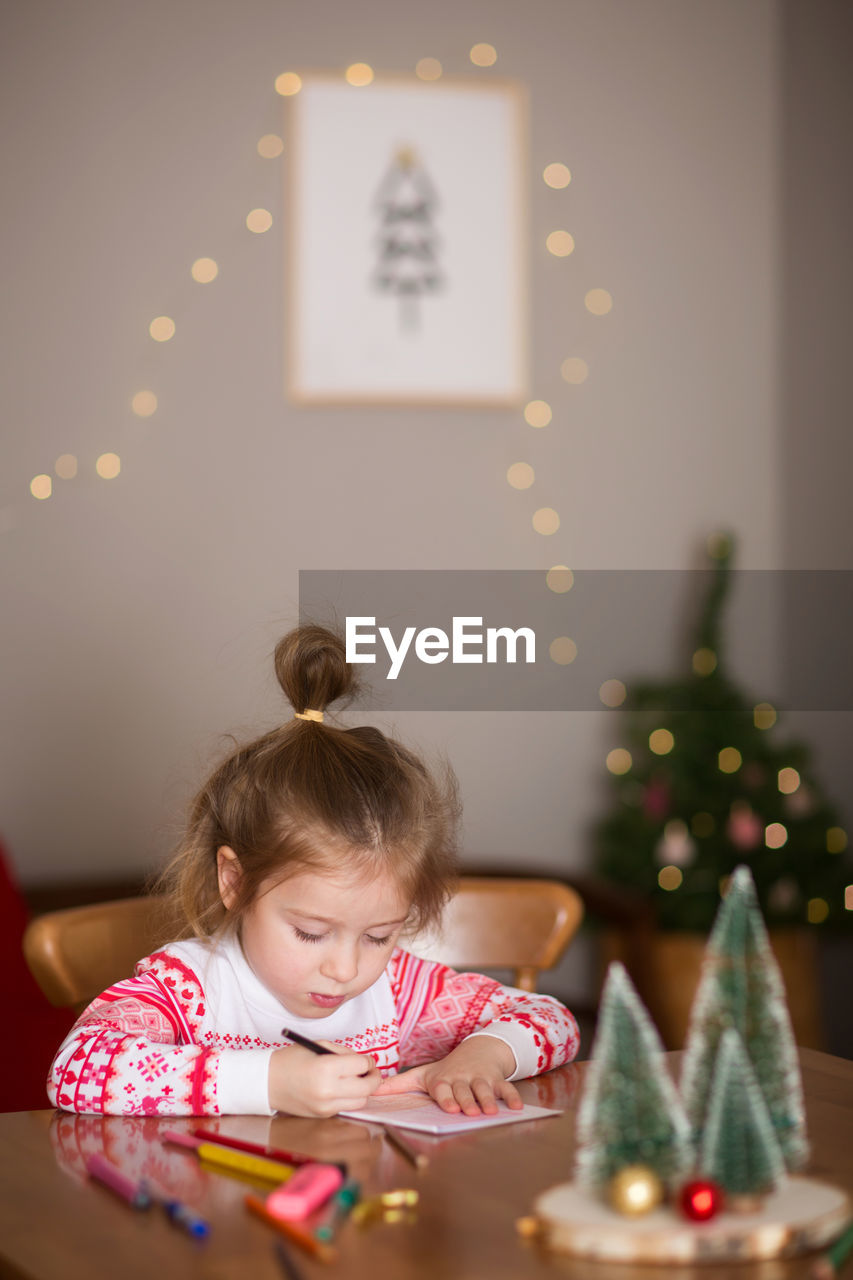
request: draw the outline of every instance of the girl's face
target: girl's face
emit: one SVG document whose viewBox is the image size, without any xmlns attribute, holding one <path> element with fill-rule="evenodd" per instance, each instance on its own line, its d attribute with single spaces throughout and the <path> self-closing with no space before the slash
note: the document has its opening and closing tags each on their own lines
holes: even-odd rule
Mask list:
<svg viewBox="0 0 853 1280">
<path fill-rule="evenodd" d="M 372 985 L 385 969 L 411 906 L 397 881 L 387 872 L 369 875 L 340 872 L 321 873 L 305 870 L 260 893 L 243 916 L 240 929 L 242 949 L 255 975 L 292 1015 L 321 1019 Z M 219 850 L 220 890 L 227 908 L 240 873 L 232 850 Z"/>
</svg>

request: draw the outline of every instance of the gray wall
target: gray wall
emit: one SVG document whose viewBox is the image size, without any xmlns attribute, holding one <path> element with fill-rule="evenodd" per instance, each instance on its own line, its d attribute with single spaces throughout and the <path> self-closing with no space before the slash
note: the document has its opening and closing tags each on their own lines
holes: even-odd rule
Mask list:
<svg viewBox="0 0 853 1280">
<path fill-rule="evenodd" d="M 791 182 L 785 170 L 790 111 L 784 41 L 793 16 L 769 0 L 550 0 L 401 6 L 208 0 L 82 0 L 73 6 L 49 1 L 6 8 L 2 74 L 4 293 L 4 460 L 0 506 L 4 613 L 0 827 L 24 882 L 147 870 L 173 844 L 186 800 L 228 732 L 251 734 L 285 715 L 271 675 L 270 650 L 295 617 L 298 568 L 689 567 L 710 530 L 735 528 L 743 567 L 777 568 L 791 562 L 792 505 L 808 527 L 821 503 L 794 451 L 805 427 L 790 412 L 779 298 L 789 298 Z M 551 428 L 530 430 L 518 411 L 298 409 L 281 398 L 284 298 L 281 164 L 257 157 L 259 136 L 282 131 L 283 104 L 272 88 L 280 70 L 368 61 L 379 70 L 409 71 L 423 55 L 438 56 L 449 73 L 514 76 L 529 86 L 533 394 L 555 406 Z M 586 827 L 603 802 L 602 761 L 614 733 L 604 714 L 405 714 L 389 725 L 407 740 L 448 753 L 461 777 L 468 858 L 582 869 L 588 862 Z M 43 503 L 29 497 L 28 482 L 64 452 L 77 454 L 82 469 Z M 578 248 L 566 261 L 549 257 L 541 243 L 556 225 L 570 228 Z M 534 463 L 538 482 L 524 494 L 508 488 L 504 471 L 517 459 Z M 529 516 L 541 504 L 558 508 L 563 527 L 549 540 L 533 532 Z M 490 40 L 500 52 L 495 72 L 473 70 L 466 53 L 476 40 Z M 549 191 L 538 174 L 554 158 L 569 164 L 574 178 L 566 192 Z M 584 354 L 592 373 L 580 388 L 565 385 L 558 368 L 568 354 Z M 583 293 L 593 285 L 611 290 L 615 309 L 601 320 L 584 312 Z M 161 407 L 151 420 L 133 418 L 129 397 L 142 386 L 156 389 Z M 165 311 L 178 321 L 176 338 L 160 347 L 147 337 L 148 320 Z M 122 475 L 107 482 L 93 474 L 94 457 L 108 449 L 122 455 Z M 221 263 L 215 285 L 194 285 L 188 265 L 203 254 Z M 245 213 L 259 204 L 274 212 L 274 229 L 259 237 L 245 231 Z M 825 471 L 836 478 L 848 442 L 826 428 Z M 589 984 L 581 949 L 568 981 Z M 848 399 L 834 392 L 840 423 Z"/>
</svg>

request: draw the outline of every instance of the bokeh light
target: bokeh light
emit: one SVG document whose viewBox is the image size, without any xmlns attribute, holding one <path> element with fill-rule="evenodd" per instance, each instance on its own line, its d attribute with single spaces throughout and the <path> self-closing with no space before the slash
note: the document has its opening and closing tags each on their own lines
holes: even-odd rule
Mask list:
<svg viewBox="0 0 853 1280">
<path fill-rule="evenodd" d="M 279 135 L 273 134 L 265 134 L 259 140 L 257 144 L 257 150 L 259 155 L 263 158 L 272 159 L 276 158 L 282 154 L 284 147 L 283 139 Z"/>
<path fill-rule="evenodd" d="M 435 57 L 424 57 L 418 61 L 415 68 L 415 72 L 418 77 L 425 81 L 434 81 L 440 78 L 443 71 L 442 65 Z"/>
<path fill-rule="evenodd" d="M 536 532 L 544 536 L 549 536 L 555 534 L 560 526 L 560 518 L 556 510 L 550 507 L 544 507 L 537 510 L 532 517 L 532 523 Z"/>
<path fill-rule="evenodd" d="M 615 748 L 608 753 L 606 760 L 606 765 L 608 770 L 615 775 L 623 775 L 630 771 L 633 762 L 630 752 L 624 748 Z"/>
<path fill-rule="evenodd" d="M 219 270 L 217 263 L 212 259 L 207 257 L 203 257 L 194 261 L 191 268 L 191 274 L 193 279 L 199 283 L 210 283 L 217 277 Z"/>
<path fill-rule="evenodd" d="M 661 868 L 658 874 L 658 882 L 660 887 L 664 890 L 671 891 L 679 888 L 683 881 L 683 873 L 676 865 L 668 865 Z"/>
<path fill-rule="evenodd" d="M 176 326 L 174 320 L 168 316 L 163 315 L 154 318 L 149 325 L 149 333 L 152 339 L 160 343 L 168 341 L 173 337 L 176 331 Z"/>
<path fill-rule="evenodd" d="M 781 823 L 776 822 L 766 825 L 764 835 L 766 848 L 777 849 L 783 847 L 788 838 L 788 832 L 786 827 Z"/>
<path fill-rule="evenodd" d="M 265 232 L 271 228 L 273 219 L 271 214 L 268 210 L 261 208 L 255 208 L 249 212 L 246 218 L 246 226 L 251 232 L 259 234 Z"/>
<path fill-rule="evenodd" d="M 349 84 L 355 87 L 363 87 L 369 85 L 374 79 L 374 70 L 367 64 L 360 61 L 349 66 L 345 72 L 345 78 Z"/>
<path fill-rule="evenodd" d="M 829 907 L 827 903 L 824 899 L 818 897 L 809 900 L 807 906 L 807 918 L 809 923 L 816 924 L 823 923 L 827 918 L 829 914 Z"/>
<path fill-rule="evenodd" d="M 566 382 L 573 385 L 579 385 L 585 381 L 589 372 L 589 367 L 587 363 L 583 358 L 577 357 L 568 357 L 561 363 L 561 375 Z"/>
<path fill-rule="evenodd" d="M 95 464 L 95 470 L 100 477 L 106 479 L 113 479 L 119 475 L 121 468 L 120 458 L 117 454 L 110 452 L 106 452 L 98 457 Z"/>
<path fill-rule="evenodd" d="M 754 726 L 761 730 L 766 730 L 772 727 L 776 723 L 777 717 L 777 712 L 771 704 L 763 701 L 762 703 L 756 704 L 753 710 L 753 718 Z"/>
<path fill-rule="evenodd" d="M 826 848 L 829 853 L 841 853 L 846 850 L 848 843 L 848 839 L 846 831 L 842 828 L 838 826 L 834 826 L 827 829 L 826 836 Z"/>
<path fill-rule="evenodd" d="M 672 751 L 675 742 L 673 734 L 668 730 L 664 728 L 658 728 L 649 735 L 649 745 L 650 749 L 654 754 L 661 755 L 665 755 Z"/>
<path fill-rule="evenodd" d="M 78 461 L 75 455 L 66 453 L 59 456 L 56 460 L 54 467 L 57 476 L 63 479 L 71 479 L 77 476 L 78 468 Z"/>
<path fill-rule="evenodd" d="M 574 239 L 568 231 L 561 229 L 550 232 L 546 238 L 546 247 L 551 254 L 558 257 L 565 257 L 570 255 L 574 251 L 575 245 Z"/>
<path fill-rule="evenodd" d="M 297 73 L 291 72 L 284 72 L 277 77 L 274 83 L 276 92 L 282 96 L 292 96 L 298 93 L 302 87 L 302 79 Z"/>
<path fill-rule="evenodd" d="M 550 590 L 556 594 L 562 594 L 571 590 L 574 582 L 574 575 L 570 568 L 564 565 L 555 565 L 550 568 L 546 575 L 546 584 Z"/>
<path fill-rule="evenodd" d="M 602 288 L 595 288 L 588 291 L 584 300 L 587 310 L 592 314 L 598 316 L 603 316 L 610 312 L 613 306 L 613 301 L 612 297 L 608 291 Z"/>
<path fill-rule="evenodd" d="M 560 665 L 568 665 L 574 661 L 578 652 L 576 643 L 569 637 L 561 636 L 554 639 L 549 646 L 549 656 L 554 663 Z"/>
<path fill-rule="evenodd" d="M 742 756 L 739 750 L 733 747 L 725 747 L 718 753 L 718 766 L 721 772 L 729 774 L 736 772 L 741 767 L 742 761 Z"/>
<path fill-rule="evenodd" d="M 140 390 L 132 397 L 131 404 L 132 412 L 137 416 L 143 418 L 147 418 L 153 415 L 156 411 L 158 407 L 158 400 L 156 394 L 149 390 Z"/>
<path fill-rule="evenodd" d="M 571 174 L 569 169 L 564 163 L 557 162 L 547 164 L 543 172 L 543 178 L 546 184 L 553 189 L 562 189 L 568 186 L 571 180 Z"/>
<path fill-rule="evenodd" d="M 612 708 L 618 707 L 624 702 L 627 695 L 627 690 L 625 685 L 621 680 L 615 679 L 608 679 L 602 683 L 599 689 L 599 697 L 602 703 L 606 706 Z"/>
<path fill-rule="evenodd" d="M 709 676 L 715 669 L 717 665 L 717 657 L 714 651 L 709 648 L 700 648 L 693 653 L 692 660 L 692 665 L 694 673 L 700 676 Z"/>
<path fill-rule="evenodd" d="M 39 474 L 32 478 L 29 486 L 32 496 L 37 499 L 42 500 L 49 498 L 52 493 L 52 478 L 46 474 Z"/>
<path fill-rule="evenodd" d="M 526 405 L 524 411 L 524 416 L 525 420 L 531 427 L 542 428 L 548 425 L 552 419 L 552 411 L 550 405 L 543 400 L 533 400 Z"/>
<path fill-rule="evenodd" d="M 778 788 L 781 793 L 786 794 L 793 794 L 799 788 L 801 781 L 800 775 L 797 770 L 791 767 L 785 767 L 778 771 Z"/>
<path fill-rule="evenodd" d="M 471 49 L 469 54 L 470 60 L 475 66 L 484 67 L 489 67 L 495 64 L 497 57 L 497 52 L 493 45 L 486 43 L 477 43 Z"/>
<path fill-rule="evenodd" d="M 524 462 L 518 462 L 511 465 L 508 469 L 506 474 L 508 483 L 513 487 L 520 490 L 528 489 L 534 482 L 535 478 L 534 468 L 529 464 Z"/>
</svg>

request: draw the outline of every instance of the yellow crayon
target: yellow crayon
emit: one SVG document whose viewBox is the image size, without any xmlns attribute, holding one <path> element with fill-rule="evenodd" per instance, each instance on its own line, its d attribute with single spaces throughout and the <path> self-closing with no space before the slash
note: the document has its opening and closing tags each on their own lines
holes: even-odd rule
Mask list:
<svg viewBox="0 0 853 1280">
<path fill-rule="evenodd" d="M 280 1162 L 210 1143 L 203 1142 L 196 1149 L 197 1157 L 206 1163 L 213 1164 L 234 1173 L 280 1184 L 288 1180 L 294 1172 L 294 1167 Z"/>
</svg>

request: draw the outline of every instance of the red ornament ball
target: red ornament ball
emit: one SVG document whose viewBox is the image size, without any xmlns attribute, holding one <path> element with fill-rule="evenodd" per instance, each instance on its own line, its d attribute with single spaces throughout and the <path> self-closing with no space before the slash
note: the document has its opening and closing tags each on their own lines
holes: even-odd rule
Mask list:
<svg viewBox="0 0 853 1280">
<path fill-rule="evenodd" d="M 680 1207 L 685 1216 L 692 1221 L 705 1221 L 714 1217 L 723 1208 L 724 1194 L 721 1188 L 711 1180 L 703 1179 L 696 1179 L 684 1185 L 679 1196 Z"/>
</svg>

